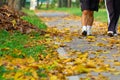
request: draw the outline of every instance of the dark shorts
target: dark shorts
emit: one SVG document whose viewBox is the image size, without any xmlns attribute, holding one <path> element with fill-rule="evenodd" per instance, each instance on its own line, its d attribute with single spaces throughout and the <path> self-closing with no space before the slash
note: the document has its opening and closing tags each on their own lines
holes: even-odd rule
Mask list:
<svg viewBox="0 0 120 80">
<path fill-rule="evenodd" d="M 80 0 L 81 8 L 82 11 L 85 10 L 98 11 L 99 5 L 99 0 Z"/>
</svg>

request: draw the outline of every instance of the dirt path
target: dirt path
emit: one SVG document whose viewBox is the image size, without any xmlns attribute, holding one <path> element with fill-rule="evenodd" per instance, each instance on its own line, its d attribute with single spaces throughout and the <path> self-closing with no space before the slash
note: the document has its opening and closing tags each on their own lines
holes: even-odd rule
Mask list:
<svg viewBox="0 0 120 80">
<path fill-rule="evenodd" d="M 106 29 L 107 25 L 105 23 L 95 22 L 94 23 L 93 29 L 93 34 L 94 36 L 83 37 L 80 35 L 81 31 L 81 18 L 78 16 L 73 16 L 66 13 L 60 12 L 40 12 L 36 14 L 45 22 L 48 27 L 56 28 L 61 31 L 68 29 L 69 32 L 66 33 L 71 35 L 74 32 L 78 33 L 78 36 L 67 36 L 71 38 L 71 41 L 65 42 L 64 41 L 65 46 L 63 46 L 58 49 L 58 53 L 61 54 L 67 54 L 68 52 L 68 50 L 73 50 L 81 52 L 88 52 L 89 56 L 88 59 L 97 58 L 95 57 L 102 59 L 105 64 L 111 68 L 115 69 L 114 70 L 98 72 L 91 71 L 90 75 L 91 74 L 93 78 L 92 80 L 97 80 L 93 77 L 99 76 L 101 74 L 106 77 L 108 77 L 109 78 L 103 80 L 120 80 L 120 47 L 120 35 L 116 36 L 118 37 L 111 38 L 106 35 L 107 27 Z M 85 76 L 89 74 L 82 74 L 78 75 L 70 76 L 67 78 L 70 80 L 85 80 L 81 78 L 87 77 Z M 76 58 L 75 56 L 74 58 Z M 57 41 L 56 42 L 57 44 Z"/>
</svg>

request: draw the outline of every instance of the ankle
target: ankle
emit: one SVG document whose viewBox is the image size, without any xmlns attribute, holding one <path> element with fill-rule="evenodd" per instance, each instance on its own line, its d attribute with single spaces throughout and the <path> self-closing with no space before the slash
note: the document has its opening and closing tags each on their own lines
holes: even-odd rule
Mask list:
<svg viewBox="0 0 120 80">
<path fill-rule="evenodd" d="M 87 26 L 83 26 L 82 28 L 82 32 L 85 31 L 87 31 Z"/>
</svg>

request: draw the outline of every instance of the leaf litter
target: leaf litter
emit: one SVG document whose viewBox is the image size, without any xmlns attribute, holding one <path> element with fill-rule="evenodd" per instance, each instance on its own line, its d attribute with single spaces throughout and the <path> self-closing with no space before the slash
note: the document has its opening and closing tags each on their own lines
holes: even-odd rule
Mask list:
<svg viewBox="0 0 120 80">
<path fill-rule="evenodd" d="M 25 80 L 29 80 L 27 79 L 34 80 L 67 80 L 66 76 L 79 75 L 84 73 L 88 74 L 86 78 L 82 78 L 79 80 L 109 80 L 109 78 L 101 74 L 100 74 L 97 76 L 91 75 L 90 72 L 92 71 L 101 73 L 102 72 L 107 72 L 119 74 L 119 71 L 117 70 L 108 63 L 108 64 L 105 63 L 106 59 L 105 57 L 99 57 L 99 55 L 93 54 L 96 55 L 92 58 L 89 58 L 89 55 L 93 53 L 89 53 L 89 51 L 83 52 L 78 51 L 74 50 L 71 49 L 66 52 L 68 53 L 67 56 L 69 57 L 65 58 L 64 56 L 59 56 L 59 54 L 57 51 L 57 49 L 61 47 L 61 43 L 62 44 L 63 46 L 65 42 L 71 42 L 73 38 L 74 37 L 78 37 L 80 36 L 78 32 L 76 32 L 70 33 L 69 29 L 64 29 L 64 31 L 58 29 L 54 27 L 52 28 L 48 28 L 46 32 L 47 32 L 45 36 L 46 38 L 42 40 L 39 40 L 35 43 L 39 44 L 43 44 L 45 45 L 47 49 L 45 51 L 46 53 L 50 53 L 45 56 L 41 54 L 37 55 L 39 56 L 39 60 L 37 61 L 32 57 L 26 58 L 28 57 L 22 58 L 24 59 L 18 58 L 14 58 L 11 56 L 6 55 L 6 56 L 0 58 L 0 65 L 6 68 L 7 72 L 2 75 L 2 77 L 4 77 L 7 79 L 12 79 L 19 80 L 17 79 Z M 120 39 L 119 36 L 116 38 L 106 38 L 105 36 L 104 40 L 102 37 L 102 40 L 108 41 L 108 43 L 107 44 L 101 43 L 97 43 L 97 46 L 102 47 L 106 47 L 110 48 L 107 50 L 110 50 L 113 45 L 117 45 L 118 50 L 119 48 Z M 84 40 L 86 40 L 91 43 L 94 42 L 96 42 L 97 38 L 96 36 L 89 36 Z M 105 51 L 101 50 L 93 51 L 95 52 L 99 52 L 99 54 L 101 54 Z M 115 61 L 117 62 L 114 62 L 114 65 L 119 66 L 119 62 Z M 16 25 L 16 23 L 14 20 L 12 23 L 12 26 Z M 2 50 L 9 50 L 9 48 L 5 48 Z M 25 45 L 25 47 L 29 47 L 29 45 Z M 56 42 L 60 43 L 60 44 L 55 44 Z M 17 53 L 17 51 L 19 52 L 21 51 L 15 50 Z M 117 54 L 115 55 L 114 53 L 114 56 L 117 56 Z M 5 29 L 9 30 L 8 28 Z M 80 38 L 83 39 L 83 37 Z M 109 53 L 110 52 L 106 53 L 109 54 Z M 101 23 L 100 25 L 102 25 Z M 76 57 L 73 57 L 74 56 Z"/>
</svg>

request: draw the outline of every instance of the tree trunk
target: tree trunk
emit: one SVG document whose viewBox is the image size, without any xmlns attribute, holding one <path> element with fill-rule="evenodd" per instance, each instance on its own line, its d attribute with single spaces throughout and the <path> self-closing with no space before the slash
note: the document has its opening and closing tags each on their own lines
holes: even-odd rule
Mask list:
<svg viewBox="0 0 120 80">
<path fill-rule="evenodd" d="M 66 6 L 70 8 L 71 6 L 71 0 L 67 0 L 68 5 Z"/>
<path fill-rule="evenodd" d="M 39 5 L 39 0 L 37 0 L 37 8 Z"/>
<path fill-rule="evenodd" d="M 14 3 L 14 9 L 17 10 L 21 10 L 22 6 L 21 5 L 21 0 L 15 0 Z"/>
<path fill-rule="evenodd" d="M 59 0 L 58 3 L 58 7 L 71 7 L 71 0 Z"/>
<path fill-rule="evenodd" d="M 9 7 L 13 9 L 13 4 L 14 6 L 13 2 L 14 4 L 14 0 L 8 0 L 7 2 Z"/>
<path fill-rule="evenodd" d="M 22 7 L 25 7 L 26 1 L 27 0 L 22 0 L 21 3 Z"/>
<path fill-rule="evenodd" d="M 39 6 L 41 8 L 43 3 L 42 1 Z"/>
<path fill-rule="evenodd" d="M 37 5 L 37 1 L 35 0 L 30 0 L 30 10 L 35 10 L 35 9 Z"/>
<path fill-rule="evenodd" d="M 68 6 L 67 1 L 68 0 L 62 0 L 63 2 L 63 7 L 67 7 Z"/>
<path fill-rule="evenodd" d="M 8 0 L 8 6 L 13 9 L 16 10 L 21 10 L 21 6 L 22 8 L 21 4 L 21 0 Z"/>
<path fill-rule="evenodd" d="M 49 8 L 49 0 L 46 0 L 46 8 Z"/>
<path fill-rule="evenodd" d="M 2 0 L 0 2 L 0 7 L 3 5 L 4 1 Z"/>
<path fill-rule="evenodd" d="M 58 0 L 58 6 L 59 8 L 62 7 L 61 2 L 61 0 Z"/>
</svg>

